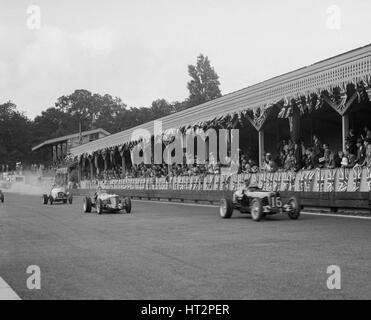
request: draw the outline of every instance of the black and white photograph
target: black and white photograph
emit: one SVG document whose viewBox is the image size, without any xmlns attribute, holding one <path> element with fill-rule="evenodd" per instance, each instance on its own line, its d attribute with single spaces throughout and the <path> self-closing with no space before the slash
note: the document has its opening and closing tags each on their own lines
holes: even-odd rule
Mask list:
<svg viewBox="0 0 371 320">
<path fill-rule="evenodd" d="M 238 319 L 233 304 L 261 300 L 370 300 L 371 293 L 371 1 L 367 0 L 105 0 L 0 0 L 0 300 L 117 300 L 130 305 L 133 318 L 164 319 Z"/>
</svg>

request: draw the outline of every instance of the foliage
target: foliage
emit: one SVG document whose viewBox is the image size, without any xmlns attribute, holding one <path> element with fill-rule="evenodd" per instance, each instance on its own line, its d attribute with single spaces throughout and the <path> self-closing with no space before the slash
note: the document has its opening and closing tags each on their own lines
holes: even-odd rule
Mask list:
<svg viewBox="0 0 371 320">
<path fill-rule="evenodd" d="M 0 163 L 13 163 L 21 161 L 26 161 L 30 159 L 30 155 L 29 151 L 32 144 L 32 122 L 25 116 L 16 110 L 16 105 L 9 101 L 3 104 L 0 104 Z"/>
<path fill-rule="evenodd" d="M 221 96 L 221 92 L 219 88 L 220 83 L 219 78 L 214 69 L 211 65 L 209 59 L 202 54 L 200 54 L 197 59 L 196 65 L 188 65 L 188 73 L 192 79 L 188 82 L 187 86 L 190 93 L 188 100 L 189 107 L 195 106 L 217 98 Z"/>
</svg>

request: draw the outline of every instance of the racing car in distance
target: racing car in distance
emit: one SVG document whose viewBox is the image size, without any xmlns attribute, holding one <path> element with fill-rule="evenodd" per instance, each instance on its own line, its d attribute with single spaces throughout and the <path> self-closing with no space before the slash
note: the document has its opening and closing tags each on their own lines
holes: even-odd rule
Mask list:
<svg viewBox="0 0 371 320">
<path fill-rule="evenodd" d="M 4 201 L 4 195 L 2 191 L 0 189 L 0 202 L 3 203 Z"/>
<path fill-rule="evenodd" d="M 99 189 L 94 195 L 93 197 L 87 196 L 84 198 L 83 207 L 83 212 L 87 213 L 91 212 L 92 208 L 95 208 L 98 214 L 102 214 L 104 211 L 109 212 L 122 212 L 123 209 L 127 213 L 131 213 L 131 199 L 128 197 L 122 198 L 115 194 L 110 194 L 105 190 Z"/>
<path fill-rule="evenodd" d="M 49 194 L 50 195 L 44 194 L 42 197 L 43 204 L 45 205 L 49 203 L 52 204 L 55 202 L 61 202 L 65 204 L 67 203 L 72 204 L 73 200 L 73 196 L 72 195 L 66 188 L 67 187 L 59 186 L 53 186 Z"/>
<path fill-rule="evenodd" d="M 268 215 L 271 215 L 279 213 L 287 213 L 290 219 L 295 220 L 299 218 L 301 209 L 298 199 L 294 196 L 289 199 L 286 204 L 282 203 L 279 192 L 274 192 L 262 191 L 255 185 L 243 188 L 234 192 L 232 199 L 222 198 L 220 204 L 219 211 L 221 218 L 225 219 L 232 218 L 233 210 L 236 209 L 243 213 L 251 214 L 252 220 L 256 221 L 260 221 Z"/>
</svg>

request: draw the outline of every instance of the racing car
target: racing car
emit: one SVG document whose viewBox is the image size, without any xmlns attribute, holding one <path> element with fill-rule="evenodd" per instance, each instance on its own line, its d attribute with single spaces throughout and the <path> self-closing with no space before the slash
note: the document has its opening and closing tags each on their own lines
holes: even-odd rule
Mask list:
<svg viewBox="0 0 371 320">
<path fill-rule="evenodd" d="M 73 196 L 72 195 L 66 188 L 67 187 L 59 186 L 53 186 L 49 194 L 50 195 L 44 194 L 43 193 L 42 200 L 43 204 L 45 205 L 49 203 L 52 204 L 55 202 L 61 202 L 65 204 L 67 203 L 72 204 L 73 200 Z"/>
<path fill-rule="evenodd" d="M 110 194 L 105 190 L 99 189 L 94 195 L 93 197 L 87 196 L 84 198 L 83 207 L 83 212 L 87 213 L 91 212 L 92 208 L 95 208 L 98 214 L 102 214 L 104 211 L 109 212 L 122 212 L 123 209 L 127 213 L 131 213 L 131 199 L 128 197 L 122 198 L 115 194 Z"/>
<path fill-rule="evenodd" d="M 242 188 L 233 193 L 233 199 L 226 198 L 222 198 L 220 204 L 219 211 L 221 218 L 226 219 L 232 218 L 233 210 L 236 209 L 243 213 L 251 214 L 252 219 L 255 221 L 260 221 L 268 215 L 271 215 L 279 213 L 287 213 L 290 219 L 295 220 L 299 218 L 301 209 L 298 199 L 294 196 L 289 199 L 284 205 L 282 202 L 279 192 L 272 192 L 262 191 L 257 185 L 253 185 L 246 188 Z"/>
<path fill-rule="evenodd" d="M 4 195 L 2 191 L 0 189 L 0 202 L 3 203 L 4 201 Z"/>
</svg>

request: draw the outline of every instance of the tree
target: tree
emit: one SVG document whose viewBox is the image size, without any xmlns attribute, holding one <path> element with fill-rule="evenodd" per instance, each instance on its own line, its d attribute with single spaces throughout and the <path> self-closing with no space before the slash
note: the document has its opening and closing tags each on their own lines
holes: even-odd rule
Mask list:
<svg viewBox="0 0 371 320">
<path fill-rule="evenodd" d="M 152 115 L 152 120 L 157 119 L 175 112 L 175 109 L 173 105 L 169 103 L 164 99 L 158 99 L 154 101 L 153 101 L 150 108 Z"/>
<path fill-rule="evenodd" d="M 98 94 L 94 94 L 93 97 L 94 102 L 96 105 L 95 115 L 95 119 L 93 120 L 93 124 L 95 128 L 103 128 L 111 133 L 115 133 L 119 131 L 119 127 L 116 120 L 120 114 L 125 113 L 126 109 L 126 105 L 122 102 L 120 98 L 116 97 L 114 98 L 110 95 L 106 94 L 102 96 Z"/>
<path fill-rule="evenodd" d="M 78 127 L 78 124 L 73 117 L 69 114 L 57 108 L 53 107 L 41 112 L 41 115 L 35 117 L 33 124 L 33 135 L 35 139 L 35 145 L 43 141 L 53 138 L 75 133 Z"/>
<path fill-rule="evenodd" d="M 126 110 L 126 105 L 122 102 L 120 98 L 116 97 L 115 98 L 107 94 L 103 95 L 97 94 L 93 94 L 87 90 L 79 89 L 81 90 L 75 90 L 72 94 L 60 97 L 55 104 L 57 109 L 70 116 L 69 120 L 71 125 L 75 128 L 68 133 L 75 133 L 79 128 L 79 123 L 81 123 L 81 127 L 83 131 L 100 127 L 112 133 L 117 132 L 116 127 L 115 118 Z"/>
<path fill-rule="evenodd" d="M 202 54 L 197 57 L 197 65 L 188 65 L 188 73 L 192 79 L 188 82 L 187 87 L 190 93 L 188 100 L 188 107 L 192 107 L 217 98 L 221 96 L 221 92 L 219 88 L 220 83 L 218 79 L 219 77 L 214 70 L 210 63 L 209 59 Z"/>
<path fill-rule="evenodd" d="M 73 122 L 77 123 L 75 131 L 79 129 L 79 124 L 81 122 L 82 130 L 86 130 L 91 129 L 97 113 L 99 108 L 96 103 L 97 96 L 93 96 L 91 92 L 87 90 L 80 89 L 75 91 L 71 94 L 66 96 L 60 96 L 55 104 L 56 108 L 72 116 Z"/>
<path fill-rule="evenodd" d="M 22 161 L 26 161 L 30 160 L 30 156 L 32 139 L 31 121 L 23 114 L 16 110 L 16 105 L 10 101 L 0 105 L 0 164 L 9 164 L 11 169 L 14 166 L 15 162 Z"/>
</svg>

